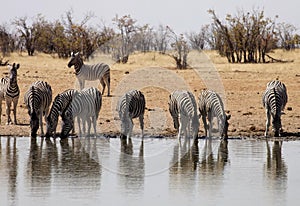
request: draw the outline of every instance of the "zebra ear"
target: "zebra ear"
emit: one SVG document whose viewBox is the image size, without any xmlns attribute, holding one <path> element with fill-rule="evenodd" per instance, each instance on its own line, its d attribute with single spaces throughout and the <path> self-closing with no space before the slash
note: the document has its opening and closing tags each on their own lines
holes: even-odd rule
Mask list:
<svg viewBox="0 0 300 206">
<path fill-rule="evenodd" d="M 231 114 L 227 115 L 226 114 L 226 118 L 228 121 L 231 117 Z"/>
<path fill-rule="evenodd" d="M 16 67 L 16 69 L 19 69 L 20 65 L 21 64 L 17 64 Z"/>
</svg>

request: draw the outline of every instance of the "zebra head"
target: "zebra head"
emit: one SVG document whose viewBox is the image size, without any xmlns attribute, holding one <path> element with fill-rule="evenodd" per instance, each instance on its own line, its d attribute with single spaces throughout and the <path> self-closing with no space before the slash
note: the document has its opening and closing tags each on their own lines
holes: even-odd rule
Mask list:
<svg viewBox="0 0 300 206">
<path fill-rule="evenodd" d="M 76 64 L 77 65 L 81 63 L 82 63 L 82 59 L 80 53 L 78 52 L 74 54 L 72 51 L 71 56 L 71 57 L 68 63 L 68 66 L 69 68 L 73 66 L 74 64 L 76 68 Z"/>
<path fill-rule="evenodd" d="M 220 121 L 219 123 L 220 127 L 219 127 L 221 131 L 220 134 L 221 132 L 221 137 L 225 139 L 229 138 L 228 137 L 228 131 L 229 123 L 228 121 L 231 117 L 230 113 L 229 115 L 224 114 L 226 115 L 223 116 L 225 116 L 224 120 L 218 120 Z"/>
<path fill-rule="evenodd" d="M 15 83 L 16 85 L 17 81 L 17 70 L 19 69 L 20 65 L 18 64 L 13 63 L 13 65 L 10 65 L 8 66 L 9 70 L 9 75 L 10 83 Z"/>
<path fill-rule="evenodd" d="M 68 136 L 71 130 L 74 126 L 74 124 L 72 112 L 66 111 L 62 114 L 62 126 L 61 133 L 60 137 L 63 138 L 69 137 Z"/>
</svg>

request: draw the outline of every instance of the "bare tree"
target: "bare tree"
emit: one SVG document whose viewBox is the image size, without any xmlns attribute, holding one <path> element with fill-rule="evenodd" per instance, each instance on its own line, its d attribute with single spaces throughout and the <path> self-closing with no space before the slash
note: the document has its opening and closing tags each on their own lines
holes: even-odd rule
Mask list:
<svg viewBox="0 0 300 206">
<path fill-rule="evenodd" d="M 26 49 L 29 56 L 32 56 L 34 53 L 35 49 L 35 45 L 36 41 L 40 34 L 38 32 L 33 26 L 28 25 L 27 17 L 19 17 L 21 18 L 16 18 L 13 23 L 15 25 L 16 25 L 18 33 L 20 34 L 20 38 L 24 43 Z"/>
<path fill-rule="evenodd" d="M 171 46 L 175 51 L 175 53 L 171 55 L 174 59 L 176 62 L 176 68 L 179 69 L 186 69 L 188 65 L 187 62 L 187 56 L 189 52 L 190 51 L 189 46 L 185 37 L 183 34 L 177 35 L 171 28 L 167 26 L 168 31 L 169 30 L 172 41 Z"/>
<path fill-rule="evenodd" d="M 168 30 L 166 26 L 160 25 L 159 26 L 156 32 L 155 30 L 153 35 L 154 41 L 154 49 L 159 52 L 163 54 L 165 54 L 168 46 L 169 44 L 170 39 L 170 35 Z"/>
<path fill-rule="evenodd" d="M 279 46 L 284 49 L 286 50 L 290 50 L 295 48 L 296 46 L 296 42 L 294 41 L 298 38 L 295 38 L 296 32 L 297 30 L 295 26 L 291 24 L 282 22 L 282 23 L 277 24 L 276 29 L 277 32 L 280 40 L 279 42 Z"/>
<path fill-rule="evenodd" d="M 117 26 L 119 32 L 117 40 L 119 40 L 121 44 L 117 44 L 115 45 L 121 47 L 116 50 L 116 56 L 117 62 L 127 63 L 130 54 L 133 50 L 133 43 L 132 41 L 133 37 L 136 32 L 136 24 L 135 26 L 136 21 L 129 15 L 125 15 L 119 18 L 117 14 L 113 19 L 114 24 Z"/>
</svg>

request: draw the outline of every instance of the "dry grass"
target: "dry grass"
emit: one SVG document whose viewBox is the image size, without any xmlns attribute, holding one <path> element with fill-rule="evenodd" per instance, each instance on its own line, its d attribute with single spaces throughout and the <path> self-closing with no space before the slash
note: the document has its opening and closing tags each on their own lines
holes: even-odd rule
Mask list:
<svg viewBox="0 0 300 206">
<path fill-rule="evenodd" d="M 231 114 L 229 136 L 258 136 L 263 134 L 265 122 L 265 112 L 262 106 L 261 99 L 262 93 L 265 89 L 267 82 L 277 78 L 285 83 L 288 90 L 289 100 L 287 106 L 293 109 L 289 111 L 286 110 L 282 122 L 285 131 L 293 133 L 298 133 L 300 128 L 299 122 L 300 114 L 299 105 L 300 65 L 300 51 L 286 52 L 277 49 L 271 56 L 278 59 L 294 60 L 294 62 L 288 63 L 250 64 L 228 64 L 225 58 L 221 58 L 215 51 L 207 51 L 206 54 L 211 60 L 221 77 L 221 81 L 224 86 L 226 98 L 226 108 Z M 131 55 L 128 64 L 114 64 L 106 57 L 97 55 L 92 59 L 85 63 L 89 64 L 101 61 L 108 62 L 111 66 L 111 91 L 114 97 L 106 97 L 106 91 L 103 99 L 103 103 L 98 122 L 98 128 L 100 133 L 117 133 L 119 130 L 119 122 L 115 110 L 115 104 L 119 96 L 123 91 L 137 87 L 141 89 L 145 95 L 148 109 L 145 116 L 146 134 L 174 134 L 171 118 L 168 112 L 168 96 L 171 88 L 185 88 L 186 85 L 197 97 L 201 89 L 205 88 L 205 84 L 193 69 L 183 70 L 174 70 L 175 62 L 169 57 L 155 53 L 139 54 Z M 40 54 L 30 57 L 25 54 L 21 55 L 14 53 L 8 58 L 12 64 L 14 62 L 20 63 L 21 66 L 18 72 L 18 81 L 21 92 L 17 114 L 17 118 L 20 125 L 10 125 L 6 126 L 5 103 L 2 103 L 2 122 L 0 128 L 0 135 L 28 136 L 30 132 L 29 124 L 29 117 L 23 101 L 23 96 L 30 84 L 37 80 L 47 81 L 53 88 L 53 99 L 56 94 L 70 88 L 77 88 L 76 79 L 72 69 L 66 67 L 68 60 L 54 58 L 48 55 Z M 7 69 L 6 67 L 0 67 L 1 76 L 5 76 Z M 134 120 L 135 124 L 134 132 L 140 133 L 138 122 Z M 89 84 L 91 86 L 97 86 L 101 89 L 97 81 Z M 200 126 L 200 135 L 203 135 L 202 123 L 201 121 Z M 181 85 L 180 81 L 184 82 L 185 85 Z"/>
</svg>

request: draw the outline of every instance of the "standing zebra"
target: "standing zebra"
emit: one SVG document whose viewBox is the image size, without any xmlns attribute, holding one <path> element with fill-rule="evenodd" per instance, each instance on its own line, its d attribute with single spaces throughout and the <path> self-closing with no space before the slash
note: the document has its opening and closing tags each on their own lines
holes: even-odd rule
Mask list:
<svg viewBox="0 0 300 206">
<path fill-rule="evenodd" d="M 142 92 L 137 90 L 131 90 L 126 93 L 121 97 L 120 98 L 117 107 L 117 111 L 118 111 L 121 122 L 121 132 L 123 136 L 123 137 L 127 137 L 130 138 L 132 133 L 133 127 L 133 123 L 132 119 L 139 117 L 140 127 L 142 131 L 142 140 L 144 136 L 144 122 L 145 102 L 145 98 Z"/>
<path fill-rule="evenodd" d="M 55 97 L 53 102 L 48 116 L 47 117 L 47 128 L 46 137 L 50 137 L 50 136 L 53 132 L 55 137 L 56 134 L 56 131 L 59 115 L 63 115 L 62 114 L 66 108 L 70 103 L 74 97 L 74 96 L 77 92 L 77 91 L 73 89 L 69 89 L 59 94 Z"/>
<path fill-rule="evenodd" d="M 11 104 L 13 103 L 14 123 L 15 124 L 17 124 L 16 113 L 17 106 L 20 93 L 20 92 L 17 81 L 17 71 L 21 65 L 13 63 L 13 66 L 9 65 L 8 67 L 9 71 L 9 77 L 3 78 L 0 81 L 0 124 L 1 122 L 2 106 L 2 102 L 4 98 L 6 102 L 6 105 L 7 125 L 11 123 L 11 119 L 10 115 L 11 109 Z"/>
<path fill-rule="evenodd" d="M 280 133 L 282 129 L 281 121 L 281 117 L 282 111 L 283 111 L 288 100 L 287 91 L 286 86 L 281 82 L 277 80 L 275 80 L 268 83 L 267 86 L 266 90 L 263 95 L 262 100 L 263 105 L 266 110 L 266 117 L 267 115 L 266 125 L 265 136 L 267 137 L 270 124 L 270 119 L 272 115 L 273 122 L 272 120 L 272 126 L 276 137 L 280 136 Z"/>
<path fill-rule="evenodd" d="M 90 81 L 97 80 L 99 79 L 103 89 L 102 92 L 102 96 L 104 93 L 104 91 L 107 84 L 107 88 L 108 86 L 107 96 L 110 96 L 110 68 L 107 64 L 103 63 L 96 64 L 92 65 L 88 65 L 84 64 L 83 60 L 78 51 L 76 54 L 72 53 L 71 58 L 68 64 L 69 68 L 73 66 L 74 64 L 75 73 L 78 80 L 79 81 L 80 89 L 81 90 L 84 88 L 86 80 Z"/>
<path fill-rule="evenodd" d="M 178 139 L 179 141 L 183 132 L 186 139 L 190 137 L 190 133 L 192 132 L 192 136 L 195 141 L 198 135 L 199 123 L 199 121 L 197 111 L 197 105 L 194 97 L 192 93 L 188 91 L 175 91 L 169 95 L 169 111 L 173 119 L 174 126 L 178 131 Z"/>
<path fill-rule="evenodd" d="M 207 135 L 207 128 L 209 131 L 209 137 L 211 137 L 211 132 L 213 124 L 212 123 L 214 117 L 217 117 L 218 127 L 221 137 L 228 138 L 228 127 L 229 125 L 228 120 L 230 119 L 231 115 L 226 115 L 221 97 L 215 92 L 210 90 L 205 89 L 200 93 L 199 98 L 199 108 L 200 116 L 202 116 L 202 120 L 204 125 L 205 135 L 206 137 Z M 208 118 L 209 125 L 207 125 L 207 120 Z"/>
<path fill-rule="evenodd" d="M 75 93 L 73 98 L 66 108 L 62 115 L 62 119 L 63 121 L 61 133 L 61 138 L 66 138 L 71 130 L 74 126 L 74 118 L 77 117 L 78 122 L 79 132 L 81 135 L 80 118 L 82 121 L 83 131 L 85 134 L 85 122 L 89 123 L 88 124 L 88 136 L 90 135 L 91 119 L 92 119 L 94 129 L 94 133 L 96 136 L 96 122 L 98 118 L 102 103 L 102 97 L 101 92 L 97 89 L 93 87 L 84 89 L 80 92 Z"/>
<path fill-rule="evenodd" d="M 50 105 L 52 100 L 52 90 L 50 85 L 46 82 L 41 81 L 37 81 L 33 83 L 32 83 L 27 91 L 24 96 L 24 101 L 26 106 L 28 110 L 28 115 L 29 113 L 30 117 L 31 137 L 35 138 L 36 136 L 37 131 L 40 125 L 41 131 L 41 135 L 43 136 L 44 135 L 42 118 L 43 115 L 45 117 L 45 121 L 48 114 Z"/>
</svg>

